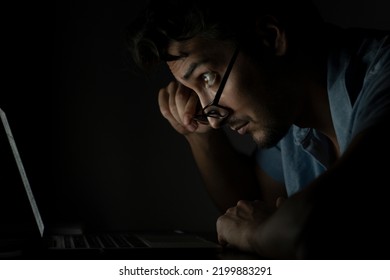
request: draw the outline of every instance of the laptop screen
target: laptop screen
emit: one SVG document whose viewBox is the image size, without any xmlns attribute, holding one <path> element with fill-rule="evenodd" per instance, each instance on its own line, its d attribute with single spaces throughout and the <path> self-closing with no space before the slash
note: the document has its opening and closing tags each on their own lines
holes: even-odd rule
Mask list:
<svg viewBox="0 0 390 280">
<path fill-rule="evenodd" d="M 18 150 L 8 121 L 5 113 L 0 107 L 0 115 L 1 119 L 0 130 L 0 220 L 1 226 L 0 233 L 4 234 L 22 231 L 34 231 L 38 227 L 40 235 L 43 237 L 44 225 L 40 214 L 33 194 Z"/>
</svg>

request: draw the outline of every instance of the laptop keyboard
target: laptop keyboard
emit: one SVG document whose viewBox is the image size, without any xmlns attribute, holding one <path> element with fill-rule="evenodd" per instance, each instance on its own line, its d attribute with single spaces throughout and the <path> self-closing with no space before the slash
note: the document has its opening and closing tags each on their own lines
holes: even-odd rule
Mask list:
<svg viewBox="0 0 390 280">
<path fill-rule="evenodd" d="M 75 235 L 61 235 L 53 236 L 49 241 L 49 247 L 61 249 L 66 248 L 74 249 L 91 248 L 142 248 L 149 247 L 145 242 L 135 235 L 126 233 L 124 234 L 97 234 Z"/>
</svg>

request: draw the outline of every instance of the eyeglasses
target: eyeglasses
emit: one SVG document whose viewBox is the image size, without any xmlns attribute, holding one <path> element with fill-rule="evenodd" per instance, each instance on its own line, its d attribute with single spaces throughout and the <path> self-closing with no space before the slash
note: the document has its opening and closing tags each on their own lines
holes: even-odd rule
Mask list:
<svg viewBox="0 0 390 280">
<path fill-rule="evenodd" d="M 202 124 L 209 124 L 208 118 L 214 118 L 220 120 L 227 118 L 231 114 L 231 110 L 218 104 L 224 88 L 233 66 L 237 56 L 239 52 L 239 48 L 236 48 L 229 63 L 225 73 L 224 74 L 219 87 L 215 96 L 214 100 L 203 108 L 200 114 L 194 115 L 193 119 Z"/>
</svg>

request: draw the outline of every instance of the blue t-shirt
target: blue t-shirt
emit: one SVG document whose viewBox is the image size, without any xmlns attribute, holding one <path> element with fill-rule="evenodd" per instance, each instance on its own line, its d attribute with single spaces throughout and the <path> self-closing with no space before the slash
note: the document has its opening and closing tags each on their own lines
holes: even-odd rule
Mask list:
<svg viewBox="0 0 390 280">
<path fill-rule="evenodd" d="M 376 123 L 382 118 L 389 114 L 390 104 L 390 37 L 388 32 L 374 32 L 367 30 L 350 29 L 340 31 L 339 40 L 335 40 L 331 47 L 328 59 L 327 86 L 331 114 L 341 154 L 344 152 L 355 135 Z M 277 181 L 284 183 L 289 196 L 301 190 L 328 168 L 331 164 L 329 156 L 330 142 L 321 132 L 311 128 L 303 128 L 293 125 L 285 137 L 273 148 L 255 151 L 257 162 L 265 172 Z"/>
</svg>

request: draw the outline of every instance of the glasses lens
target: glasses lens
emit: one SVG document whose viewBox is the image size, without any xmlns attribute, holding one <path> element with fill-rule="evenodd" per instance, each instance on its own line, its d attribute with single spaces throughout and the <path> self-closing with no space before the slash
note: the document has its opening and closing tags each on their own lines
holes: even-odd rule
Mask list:
<svg viewBox="0 0 390 280">
<path fill-rule="evenodd" d="M 209 117 L 217 119 L 223 119 L 229 116 L 230 112 L 227 108 L 220 107 L 216 105 L 212 105 L 212 106 L 205 107 L 202 114 L 196 115 L 195 115 L 193 119 L 198 122 L 204 124 L 209 124 L 209 120 L 208 119 Z"/>
<path fill-rule="evenodd" d="M 227 117 L 229 115 L 229 111 L 226 109 L 222 107 L 213 105 L 205 108 L 204 109 L 204 114 L 208 116 L 209 117 L 211 117 L 219 119 Z"/>
<path fill-rule="evenodd" d="M 209 124 L 209 122 L 206 115 L 196 115 L 192 118 L 196 121 L 202 124 Z"/>
</svg>

